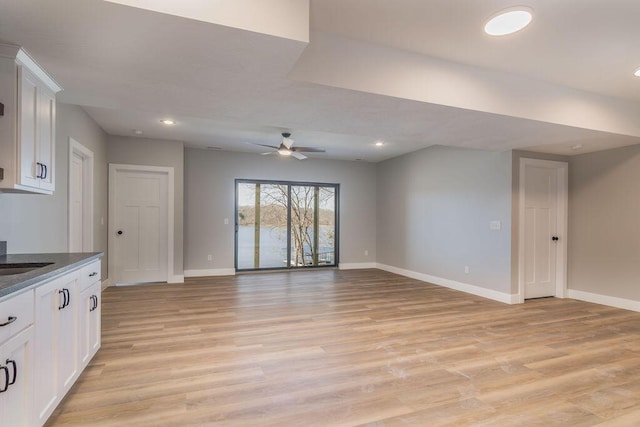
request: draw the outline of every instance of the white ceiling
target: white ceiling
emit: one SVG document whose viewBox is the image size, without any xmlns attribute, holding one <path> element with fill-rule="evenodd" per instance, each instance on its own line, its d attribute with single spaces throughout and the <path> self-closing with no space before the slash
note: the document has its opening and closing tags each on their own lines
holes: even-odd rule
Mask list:
<svg viewBox="0 0 640 427">
<path fill-rule="evenodd" d="M 327 152 L 309 157 L 378 161 L 436 144 L 495 150 L 523 148 L 560 154 L 574 154 L 640 143 L 635 111 L 640 111 L 640 79 L 632 77 L 640 62 L 640 27 L 632 23 L 640 14 L 640 1 L 527 1 L 536 13 L 532 26 L 510 38 L 492 39 L 481 32 L 485 18 L 512 3 L 504 1 L 398 0 L 312 0 L 310 11 L 311 36 L 308 44 L 303 37 L 277 36 L 95 0 L 0 0 L 0 39 L 24 46 L 66 90 L 59 94 L 59 101 L 81 105 L 109 134 L 133 136 L 133 129 L 142 129 L 144 137 L 183 141 L 188 145 L 259 153 L 264 150 L 249 143 L 277 144 L 280 132 L 291 131 L 298 145 L 325 147 Z M 410 66 L 402 58 L 410 53 L 412 60 L 438 61 L 440 70 L 470 84 L 461 95 L 444 83 L 430 86 L 406 78 Z M 489 73 L 499 77 L 489 90 L 478 78 Z M 394 69 L 386 69 L 383 80 L 379 72 L 392 51 Z M 169 128 L 158 123 L 162 117 L 174 118 L 179 124 Z M 558 105 L 558 99 L 573 107 L 563 109 L 580 113 L 570 117 Z M 519 92 L 506 85 L 516 82 L 530 91 Z M 328 60 L 340 48 L 343 60 Z M 382 148 L 373 147 L 376 140 L 386 141 Z M 578 151 L 570 150 L 576 143 L 584 147 Z M 473 102 L 463 94 L 474 92 Z M 583 107 L 595 114 L 582 114 Z M 407 93 L 407 88 L 425 96 Z"/>
</svg>

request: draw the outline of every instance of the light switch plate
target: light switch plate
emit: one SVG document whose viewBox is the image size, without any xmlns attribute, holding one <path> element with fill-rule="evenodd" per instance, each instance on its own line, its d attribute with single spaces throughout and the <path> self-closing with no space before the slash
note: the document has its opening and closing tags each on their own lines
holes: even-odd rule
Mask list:
<svg viewBox="0 0 640 427">
<path fill-rule="evenodd" d="M 501 230 L 501 221 L 490 221 L 489 226 L 490 230 Z"/>
</svg>

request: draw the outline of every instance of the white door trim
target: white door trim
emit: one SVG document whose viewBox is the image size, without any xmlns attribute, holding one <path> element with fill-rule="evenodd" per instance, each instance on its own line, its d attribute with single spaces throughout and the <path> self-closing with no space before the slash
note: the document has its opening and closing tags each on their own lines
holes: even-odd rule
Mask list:
<svg viewBox="0 0 640 427">
<path fill-rule="evenodd" d="M 555 296 L 564 299 L 567 295 L 567 279 L 568 221 L 568 162 L 563 162 L 525 158 L 521 158 L 519 170 L 518 249 L 518 302 L 523 303 L 525 292 L 525 265 L 524 252 L 525 244 L 524 240 L 525 230 L 525 197 L 526 165 L 552 168 L 558 170 L 557 190 L 557 233 L 559 237 L 558 246 L 556 253 L 556 287 Z"/>
<path fill-rule="evenodd" d="M 71 202 L 71 164 L 74 153 L 83 159 L 83 164 L 83 231 L 87 231 L 83 235 L 83 239 L 82 248 L 83 252 L 91 252 L 94 250 L 93 241 L 94 236 L 93 217 L 93 199 L 94 188 L 93 184 L 94 170 L 94 153 L 74 139 L 69 136 L 68 181 L 68 212 L 67 218 L 68 228 L 67 233 L 69 246 L 71 239 Z"/>
<path fill-rule="evenodd" d="M 108 257 L 109 278 L 115 278 L 115 256 L 114 252 L 115 248 L 113 241 L 116 231 L 114 222 L 115 214 L 115 180 L 117 171 L 123 170 L 141 172 L 150 172 L 163 173 L 167 174 L 168 195 L 167 202 L 168 208 L 167 215 L 168 221 L 167 238 L 168 242 L 167 255 L 167 283 L 174 279 L 174 214 L 175 204 L 174 200 L 175 196 L 174 167 L 147 166 L 141 165 L 117 164 L 109 164 L 109 213 L 108 230 L 109 234 Z"/>
</svg>

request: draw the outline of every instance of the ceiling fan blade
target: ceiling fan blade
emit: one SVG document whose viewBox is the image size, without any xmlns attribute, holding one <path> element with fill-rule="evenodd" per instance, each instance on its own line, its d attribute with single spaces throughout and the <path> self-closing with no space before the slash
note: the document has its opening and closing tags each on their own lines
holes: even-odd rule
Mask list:
<svg viewBox="0 0 640 427">
<path fill-rule="evenodd" d="M 275 149 L 273 150 L 277 150 L 280 147 L 276 146 L 268 145 L 264 144 L 252 143 L 251 144 L 258 146 L 260 146 Z"/>
<path fill-rule="evenodd" d="M 304 155 L 294 151 L 291 155 L 296 158 L 296 159 L 301 160 L 307 159 L 307 156 L 304 156 Z"/>
<path fill-rule="evenodd" d="M 291 138 L 283 137 L 282 141 L 282 145 L 283 145 L 288 149 L 290 149 L 294 142 Z"/>
<path fill-rule="evenodd" d="M 295 147 L 293 150 L 297 152 L 319 152 L 317 153 L 327 152 L 323 149 L 322 149 L 311 147 Z"/>
<path fill-rule="evenodd" d="M 269 151 L 271 152 L 265 152 L 260 154 L 264 156 L 266 155 L 270 155 L 276 153 L 276 151 Z"/>
</svg>

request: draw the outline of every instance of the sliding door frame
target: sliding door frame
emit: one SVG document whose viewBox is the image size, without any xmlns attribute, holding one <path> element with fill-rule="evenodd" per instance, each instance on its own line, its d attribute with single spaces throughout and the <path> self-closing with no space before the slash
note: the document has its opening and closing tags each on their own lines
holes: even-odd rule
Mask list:
<svg viewBox="0 0 640 427">
<path fill-rule="evenodd" d="M 340 184 L 336 183 L 328 183 L 274 180 L 246 179 L 235 179 L 234 186 L 235 197 L 234 208 L 234 267 L 236 272 L 270 271 L 271 270 L 300 270 L 316 268 L 336 268 L 339 264 L 339 246 L 340 226 L 339 222 L 340 200 Z M 251 184 L 256 184 L 287 185 L 288 200 L 287 207 L 287 265 L 283 267 L 248 268 L 238 269 L 238 240 L 239 230 L 238 217 L 239 185 L 244 183 Z M 334 250 L 334 264 L 330 265 L 291 266 L 291 190 L 292 186 L 330 187 L 334 189 L 335 193 L 335 200 L 334 221 L 335 227 Z M 314 238 L 319 238 L 315 235 Z"/>
</svg>

